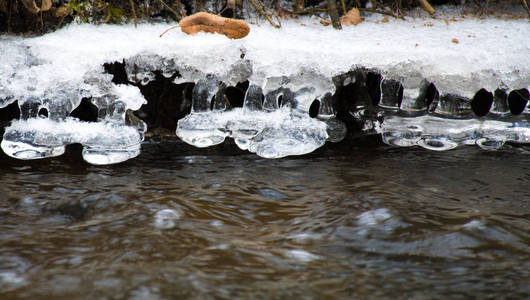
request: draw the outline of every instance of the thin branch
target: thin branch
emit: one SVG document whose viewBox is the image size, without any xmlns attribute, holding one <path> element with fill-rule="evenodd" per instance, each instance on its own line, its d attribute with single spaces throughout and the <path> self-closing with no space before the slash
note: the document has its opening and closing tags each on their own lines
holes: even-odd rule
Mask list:
<svg viewBox="0 0 530 300">
<path fill-rule="evenodd" d="M 267 20 L 272 26 L 276 28 L 280 28 L 280 25 L 275 24 L 272 19 L 269 13 L 268 15 L 261 6 L 254 0 L 248 0 L 251 4 L 256 10 L 257 12 L 267 19 Z"/>
<path fill-rule="evenodd" d="M 346 5 L 344 0 L 341 0 L 341 4 L 343 12 L 343 14 L 346 14 L 347 12 Z"/>
<path fill-rule="evenodd" d="M 312 8 L 310 9 L 300 10 L 292 12 L 294 14 L 304 15 L 307 14 L 312 14 L 318 12 L 325 12 L 329 11 L 325 8 Z"/>
<path fill-rule="evenodd" d="M 403 16 L 400 16 L 395 14 L 391 12 L 377 10 L 372 8 L 357 8 L 361 11 L 367 11 L 369 12 L 381 14 L 391 16 L 395 18 L 403 19 Z"/>
<path fill-rule="evenodd" d="M 7 4 L 9 7 L 8 24 L 8 33 L 12 32 L 11 31 L 11 26 L 12 10 L 12 3 L 10 2 Z"/>
<path fill-rule="evenodd" d="M 528 17 L 530 20 L 530 9 L 528 5 L 526 0 L 522 0 L 522 4 L 526 11 L 527 11 Z"/>
<path fill-rule="evenodd" d="M 342 26 L 341 26 L 339 17 L 336 5 L 335 0 L 326 0 L 327 5 L 328 9 L 328 13 L 330 17 L 332 24 L 332 26 L 336 29 L 342 29 Z"/>
<path fill-rule="evenodd" d="M 177 19 L 178 22 L 182 17 L 179 13 L 174 10 L 169 6 L 162 0 L 157 0 L 165 7 L 174 14 Z"/>
<path fill-rule="evenodd" d="M 275 17 L 278 23 L 278 27 L 281 27 L 281 21 L 279 16 L 276 12 L 275 10 L 271 9 L 267 6 L 260 0 L 257 0 L 260 5 L 271 14 Z"/>
<path fill-rule="evenodd" d="M 427 0 L 417 0 L 420 4 L 423 10 L 425 10 L 427 12 L 431 15 L 433 15 L 435 12 L 435 10 L 430 4 Z"/>
<path fill-rule="evenodd" d="M 137 26 L 137 15 L 136 15 L 134 2 L 133 0 L 129 0 L 129 1 L 132 11 L 134 19 L 135 29 Z"/>
</svg>

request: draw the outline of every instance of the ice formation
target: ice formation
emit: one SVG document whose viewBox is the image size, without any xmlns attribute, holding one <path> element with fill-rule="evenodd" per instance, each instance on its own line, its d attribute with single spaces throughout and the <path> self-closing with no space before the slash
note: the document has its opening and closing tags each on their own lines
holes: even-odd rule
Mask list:
<svg viewBox="0 0 530 300">
<path fill-rule="evenodd" d="M 339 141 L 345 136 L 345 126 L 337 118 L 331 102 L 337 88 L 354 82 L 356 78 L 338 76 L 361 68 L 381 75 L 378 117 L 369 121 L 362 110 L 349 112 L 355 117 L 366 122 L 364 129 L 380 133 L 386 143 L 402 146 L 418 145 L 435 150 L 450 149 L 462 144 L 476 144 L 487 149 L 496 149 L 508 140 L 528 144 L 530 125 L 526 119 L 527 108 L 520 117 L 507 114 L 507 95 L 516 90 L 529 92 L 530 86 L 530 23 L 524 19 L 510 20 L 461 18 L 456 22 L 447 23 L 440 19 L 410 18 L 406 21 L 392 20 L 386 23 L 375 22 L 375 16 L 358 25 L 339 31 L 321 25 L 311 18 L 282 22 L 283 28 L 276 29 L 264 24 L 251 26 L 251 33 L 242 40 L 231 40 L 222 35 L 201 33 L 191 36 L 175 30 L 159 38 L 168 24 L 142 24 L 135 28 L 131 25 L 71 25 L 56 32 L 33 38 L 0 36 L 0 109 L 17 100 L 22 117 L 6 128 L 1 147 L 9 155 L 23 160 L 61 155 L 66 144 L 82 143 L 84 159 L 93 164 L 117 163 L 138 155 L 146 125 L 127 116 L 127 110 L 137 110 L 146 102 L 137 87 L 154 79 L 154 70 L 169 78 L 177 73 L 174 83 L 194 82 L 191 113 L 179 121 L 176 134 L 184 141 L 201 148 L 221 143 L 228 137 L 233 138 L 238 146 L 264 157 L 274 158 L 311 152 L 329 141 Z M 485 117 L 479 118 L 468 114 L 471 100 L 480 89 L 495 93 L 492 110 Z M 84 98 L 88 98 L 99 110 L 98 123 L 81 122 L 69 116 Z M 224 94 L 226 88 L 245 81 L 249 82 L 242 109 L 227 106 Z M 119 85 L 112 82 L 112 76 L 104 72 L 103 63 L 125 62 L 129 85 Z M 307 112 L 316 99 L 320 104 L 317 118 L 311 118 Z M 44 108 L 48 117 L 38 116 Z"/>
</svg>

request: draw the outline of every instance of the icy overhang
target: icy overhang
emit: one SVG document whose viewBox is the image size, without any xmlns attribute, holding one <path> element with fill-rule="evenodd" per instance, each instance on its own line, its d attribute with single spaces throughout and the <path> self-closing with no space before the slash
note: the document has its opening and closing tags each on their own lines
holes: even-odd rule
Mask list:
<svg viewBox="0 0 530 300">
<path fill-rule="evenodd" d="M 2 60 L 0 67 L 0 108 L 17 100 L 22 112 L 22 118 L 31 120 L 23 125 L 29 133 L 40 109 L 46 108 L 52 122 L 76 122 L 66 118 L 80 103 L 82 98 L 89 98 L 99 108 L 99 120 L 124 126 L 126 109 L 138 110 L 145 100 L 135 85 L 115 85 L 103 69 L 103 63 L 124 61 L 129 81 L 144 85 L 155 77 L 153 71 L 158 70 L 168 77 L 178 73 L 175 82 L 196 82 L 193 110 L 195 114 L 206 113 L 212 109 L 218 111 L 214 114 L 192 116 L 182 121 L 180 135 L 184 140 L 197 141 L 196 137 L 184 136 L 182 132 L 195 132 L 195 124 L 216 124 L 223 128 L 211 129 L 215 134 L 207 138 L 217 141 L 231 135 L 245 149 L 254 136 L 248 136 L 248 132 L 273 132 L 276 138 L 280 129 L 272 115 L 255 112 L 256 116 L 249 116 L 249 112 L 263 109 L 270 111 L 278 110 L 278 96 L 285 96 L 290 102 L 290 112 L 283 109 L 278 119 L 298 131 L 297 137 L 313 137 L 311 141 L 305 139 L 284 141 L 284 145 L 301 148 L 303 144 L 313 145 L 311 149 L 318 148 L 330 136 L 317 120 L 311 120 L 305 115 L 316 98 L 326 107 L 336 87 L 332 77 L 360 67 L 378 72 L 386 79 L 402 83 L 404 106 L 410 105 L 426 82 L 434 84 L 441 95 L 459 95 L 468 99 L 481 89 L 493 91 L 500 87 L 505 91 L 530 88 L 530 24 L 526 19 L 512 20 L 463 18 L 453 21 L 420 18 L 379 22 L 373 17 L 358 25 L 338 30 L 320 25 L 316 19 L 306 18 L 282 22 L 282 29 L 252 24 L 250 34 L 242 40 L 231 40 L 222 35 L 202 33 L 193 36 L 174 30 L 159 38 L 169 24 L 113 25 L 71 25 L 56 32 L 33 38 L 0 37 Z M 223 87 L 249 80 L 250 86 L 241 113 L 231 112 L 231 121 L 223 113 L 222 99 L 215 99 Z M 62 130 L 70 135 L 62 140 L 52 139 L 56 145 L 89 140 L 84 138 L 74 138 L 75 132 Z M 255 107 L 258 93 L 266 96 L 262 107 Z M 21 131 L 7 130 L 13 140 L 20 139 Z M 135 141 L 128 143 L 137 146 L 143 137 L 140 133 Z M 214 142 L 199 139 L 197 145 L 208 145 Z M 332 117 L 333 112 L 321 108 L 321 112 Z M 282 157 L 268 150 L 265 156 Z M 315 131 L 300 128 L 320 128 Z M 137 125 L 140 132 L 146 128 Z M 90 145 L 97 148 L 91 140 Z"/>
</svg>

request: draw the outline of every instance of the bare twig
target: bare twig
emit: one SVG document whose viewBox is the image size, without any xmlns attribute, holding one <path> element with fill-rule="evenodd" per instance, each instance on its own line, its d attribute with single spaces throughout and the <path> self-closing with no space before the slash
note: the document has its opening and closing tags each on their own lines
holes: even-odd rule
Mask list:
<svg viewBox="0 0 530 300">
<path fill-rule="evenodd" d="M 182 17 L 186 17 L 187 15 L 185 9 L 184 9 L 182 4 L 180 0 L 176 0 L 173 4 L 173 7 L 177 7 L 176 8 L 180 13 Z"/>
<path fill-rule="evenodd" d="M 257 12 L 267 19 L 267 20 L 272 26 L 276 28 L 280 28 L 281 26 L 282 25 L 275 24 L 270 14 L 266 13 L 264 9 L 254 0 L 248 0 L 251 4 L 256 10 Z"/>
<path fill-rule="evenodd" d="M 257 0 L 260 5 L 271 14 L 275 17 L 278 23 L 278 27 L 281 27 L 281 21 L 279 16 L 276 12 L 275 10 L 271 9 L 267 6 L 260 0 Z"/>
<path fill-rule="evenodd" d="M 11 24 L 12 10 L 12 6 L 11 2 L 8 2 L 9 9 L 8 22 L 8 33 L 12 32 L 11 31 Z"/>
<path fill-rule="evenodd" d="M 528 17 L 530 20 L 530 9 L 526 1 L 527 0 L 522 0 L 522 4 L 526 11 L 527 11 Z"/>
<path fill-rule="evenodd" d="M 311 14 L 318 12 L 325 12 L 329 11 L 325 8 L 310 8 L 312 9 L 298 10 L 293 12 L 293 14 L 298 14 L 302 15 Z"/>
<path fill-rule="evenodd" d="M 403 16 L 394 14 L 395 13 L 384 11 L 378 10 L 371 8 L 359 8 L 360 11 L 367 11 L 369 12 L 381 14 L 391 16 L 395 18 L 403 19 Z"/>
<path fill-rule="evenodd" d="M 129 0 L 129 1 L 132 11 L 134 19 L 135 29 L 137 26 L 137 15 L 136 15 L 134 2 L 133 0 Z"/>
<path fill-rule="evenodd" d="M 427 0 L 418 0 L 423 10 L 424 10 L 430 14 L 431 15 L 433 15 L 435 12 L 435 10 L 430 4 Z"/>
<path fill-rule="evenodd" d="M 181 19 L 182 17 L 179 13 L 174 10 L 169 6 L 162 0 L 158 0 L 161 4 L 174 14 L 178 22 Z"/>
<path fill-rule="evenodd" d="M 326 0 L 326 1 L 328 8 L 328 14 L 330 15 L 331 23 L 332 21 L 332 26 L 336 29 L 342 29 L 342 26 L 341 26 L 339 17 L 336 5 L 335 0 Z"/>
</svg>

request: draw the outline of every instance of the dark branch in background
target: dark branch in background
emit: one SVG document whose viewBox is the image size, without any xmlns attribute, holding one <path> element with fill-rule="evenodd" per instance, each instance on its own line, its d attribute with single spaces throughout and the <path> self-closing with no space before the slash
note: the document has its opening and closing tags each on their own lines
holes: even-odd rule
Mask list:
<svg viewBox="0 0 530 300">
<path fill-rule="evenodd" d="M 326 0 L 328 8 L 328 13 L 329 13 L 332 25 L 335 29 L 342 29 L 342 27 L 340 23 L 339 15 L 337 9 L 335 0 Z"/>
<path fill-rule="evenodd" d="M 403 16 L 401 15 L 398 16 L 398 15 L 392 12 L 385 11 L 379 10 L 372 8 L 359 8 L 359 11 L 365 11 L 373 13 L 381 14 L 391 16 L 397 18 L 403 19 Z"/>
<path fill-rule="evenodd" d="M 132 11 L 134 18 L 135 29 L 137 26 L 137 15 L 136 15 L 134 2 L 133 0 L 129 0 L 129 1 Z"/>
<path fill-rule="evenodd" d="M 528 5 L 526 0 L 522 0 L 522 4 L 525 9 L 526 10 L 528 15 L 528 19 L 530 20 L 530 9 Z"/>
<path fill-rule="evenodd" d="M 352 8 L 356 8 L 360 11 L 380 14 L 403 19 L 407 11 L 413 7 L 419 7 L 432 16 L 436 12 L 430 2 L 437 4 L 454 4 L 455 0 L 302 0 L 144 0 L 130 0 L 126 1 L 108 0 L 60 0 L 0 0 L 0 32 L 10 32 L 25 33 L 29 32 L 40 33 L 49 32 L 75 20 L 81 23 L 103 24 L 108 23 L 120 23 L 125 20 L 132 22 L 137 26 L 138 22 L 151 20 L 160 17 L 179 21 L 188 15 L 203 11 L 241 18 L 250 16 L 241 16 L 243 2 L 248 4 L 246 12 L 257 15 L 264 19 L 276 28 L 281 27 L 281 18 L 290 17 L 306 14 L 329 18 L 335 28 L 341 28 L 340 17 L 346 15 Z M 493 4 L 501 1 L 483 0 L 467 0 L 468 4 L 477 5 L 476 14 L 488 14 L 494 9 Z M 512 0 L 517 2 L 530 21 L 530 9 L 528 5 L 528 0 Z M 282 5 L 292 5 L 292 10 L 284 9 Z M 512 15 L 518 19 L 522 15 Z M 218 7 L 222 3 L 223 11 Z M 226 13 L 227 8 L 232 11 Z M 371 6 L 365 7 L 368 2 Z M 461 1 L 462 5 L 467 1 Z"/>
<path fill-rule="evenodd" d="M 169 6 L 162 0 L 158 0 L 159 2 L 171 12 L 174 14 L 178 22 L 181 18 L 182 20 L 182 17 L 179 13 L 174 10 Z"/>
<path fill-rule="evenodd" d="M 264 10 L 269 9 L 259 0 L 248 0 L 250 3 L 259 14 L 266 18 L 269 23 L 274 27 L 276 28 L 280 28 L 281 24 L 278 16 L 273 12 L 268 13 Z M 275 16 L 278 21 L 278 24 L 274 23 L 272 19 L 273 14 Z"/>
<path fill-rule="evenodd" d="M 429 13 L 431 15 L 433 15 L 435 12 L 435 10 L 430 4 L 427 0 L 418 0 L 422 9 Z"/>
</svg>

